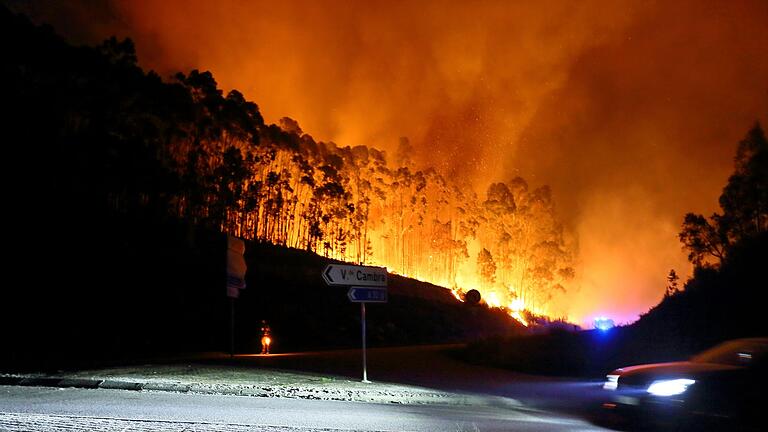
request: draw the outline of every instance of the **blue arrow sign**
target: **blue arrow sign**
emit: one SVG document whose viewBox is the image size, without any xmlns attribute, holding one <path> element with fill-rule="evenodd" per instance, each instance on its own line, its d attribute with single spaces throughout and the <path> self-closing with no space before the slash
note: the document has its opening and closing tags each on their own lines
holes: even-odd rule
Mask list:
<svg viewBox="0 0 768 432">
<path fill-rule="evenodd" d="M 382 287 L 351 287 L 348 292 L 347 295 L 351 302 L 364 303 L 370 302 L 371 303 L 387 303 L 387 289 Z"/>
</svg>

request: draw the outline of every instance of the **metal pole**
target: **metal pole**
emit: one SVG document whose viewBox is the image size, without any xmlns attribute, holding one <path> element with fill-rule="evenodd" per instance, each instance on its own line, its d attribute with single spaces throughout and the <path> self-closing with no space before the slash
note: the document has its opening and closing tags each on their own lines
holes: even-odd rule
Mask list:
<svg viewBox="0 0 768 432">
<path fill-rule="evenodd" d="M 365 302 L 361 302 L 361 303 L 362 341 L 363 365 L 363 376 L 362 383 L 370 383 L 367 378 L 367 365 L 366 342 L 366 323 Z"/>
<path fill-rule="evenodd" d="M 230 298 L 230 356 L 233 357 L 234 355 L 234 344 L 235 336 L 234 338 L 235 326 L 235 302 L 234 298 Z"/>
</svg>

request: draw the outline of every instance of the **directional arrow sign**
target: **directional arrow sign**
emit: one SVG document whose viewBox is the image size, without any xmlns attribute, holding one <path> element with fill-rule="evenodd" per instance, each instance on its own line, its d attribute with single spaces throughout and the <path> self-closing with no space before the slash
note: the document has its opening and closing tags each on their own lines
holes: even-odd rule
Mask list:
<svg viewBox="0 0 768 432">
<path fill-rule="evenodd" d="M 358 286 L 387 287 L 387 272 L 385 268 L 379 267 L 345 265 L 329 264 L 323 271 L 322 276 L 327 284 L 333 286 L 349 286 L 353 285 Z"/>
<path fill-rule="evenodd" d="M 351 287 L 348 292 L 347 295 L 350 301 L 360 303 L 368 302 L 373 303 L 387 303 L 387 289 L 382 287 Z"/>
</svg>

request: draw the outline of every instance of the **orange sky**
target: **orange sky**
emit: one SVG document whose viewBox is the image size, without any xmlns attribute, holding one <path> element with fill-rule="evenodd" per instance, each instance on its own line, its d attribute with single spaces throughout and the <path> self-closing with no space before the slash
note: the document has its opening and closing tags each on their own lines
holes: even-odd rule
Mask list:
<svg viewBox="0 0 768 432">
<path fill-rule="evenodd" d="M 768 121 L 768 1 L 571 1 L 499 2 L 297 1 L 134 1 L 72 2 L 14 1 L 12 6 L 50 24 L 73 41 L 92 43 L 113 34 L 135 39 L 141 64 L 165 75 L 194 68 L 211 70 L 224 89 L 236 88 L 258 103 L 268 122 L 289 115 L 318 140 L 332 140 L 341 145 L 365 144 L 394 151 L 400 136 L 409 136 L 418 159 L 451 175 L 471 177 L 480 191 L 491 181 L 506 181 L 519 174 L 535 185 L 550 184 L 562 215 L 580 239 L 579 289 L 571 292 L 555 310 L 583 323 L 600 314 L 628 323 L 660 300 L 669 268 L 686 275 L 691 272 L 676 236 L 685 211 L 711 213 L 729 173 L 736 144 L 756 120 Z"/>
</svg>

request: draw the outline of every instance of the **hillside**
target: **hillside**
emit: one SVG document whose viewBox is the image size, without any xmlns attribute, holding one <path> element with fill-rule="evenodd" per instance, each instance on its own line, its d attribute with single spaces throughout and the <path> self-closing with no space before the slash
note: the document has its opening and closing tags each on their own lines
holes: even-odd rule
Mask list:
<svg viewBox="0 0 768 432">
<path fill-rule="evenodd" d="M 7 367 L 51 367 L 199 351 L 228 351 L 230 308 L 225 288 L 225 235 L 190 226 L 178 221 L 157 221 L 102 215 L 97 223 L 84 224 L 72 219 L 67 226 L 55 224 L 43 247 L 45 271 L 36 275 L 35 288 L 4 292 L 10 306 L 4 317 L 8 323 L 1 363 Z M 329 287 L 321 280 L 321 270 L 331 261 L 312 253 L 266 244 L 248 243 L 245 256 L 248 264 L 247 287 L 235 302 L 237 352 L 257 352 L 260 321 L 266 318 L 273 328 L 274 352 L 360 346 L 360 306 L 349 302 L 344 287 Z M 460 303 L 444 288 L 391 274 L 389 303 L 368 305 L 367 311 L 369 346 L 384 346 L 465 341 L 517 332 L 521 327 L 503 311 Z"/>
<path fill-rule="evenodd" d="M 188 351 L 224 351 L 229 345 L 230 304 L 225 291 L 225 232 L 247 232 L 248 287 L 235 304 L 236 348 L 243 352 L 255 351 L 261 319 L 268 319 L 274 332 L 276 351 L 358 346 L 360 339 L 359 306 L 348 301 L 345 289 L 325 287 L 319 273 L 329 261 L 319 254 L 364 247 L 362 230 L 368 214 L 366 201 L 350 178 L 359 174 L 348 151 L 273 124 L 265 124 L 257 106 L 234 90 L 224 96 L 209 72 L 190 71 L 165 81 L 155 73 L 139 68 L 132 41 L 112 38 L 96 47 L 70 45 L 46 26 L 36 26 L 0 5 L 0 44 L 5 54 L 2 71 L 8 90 L 0 102 L 8 116 L 4 133 L 7 167 L 5 219 L 6 279 L 1 293 L 3 345 L 0 364 L 26 368 L 59 367 L 75 363 L 175 354 Z M 519 329 L 505 313 L 459 303 L 445 288 L 392 275 L 389 303 L 368 307 L 369 341 L 372 346 L 462 341 Z M 371 161 L 383 161 L 383 155 L 371 148 Z M 300 209 L 296 204 L 300 190 L 307 198 Z M 396 171 L 381 165 L 377 169 L 391 177 Z M 302 245 L 300 250 L 271 244 Z"/>
</svg>

